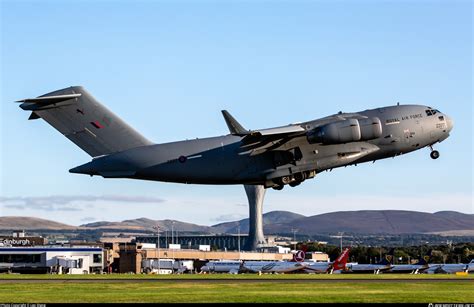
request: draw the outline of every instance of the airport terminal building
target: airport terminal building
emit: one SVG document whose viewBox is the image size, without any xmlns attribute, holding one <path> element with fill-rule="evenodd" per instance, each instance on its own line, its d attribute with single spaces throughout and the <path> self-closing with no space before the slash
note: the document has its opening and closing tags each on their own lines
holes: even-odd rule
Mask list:
<svg viewBox="0 0 474 307">
<path fill-rule="evenodd" d="M 104 266 L 103 256 L 105 251 L 99 247 L 76 247 L 36 246 L 34 247 L 0 247 L 0 272 L 23 273 L 47 273 L 70 274 L 83 274 L 102 273 Z"/>
<path fill-rule="evenodd" d="M 212 249 L 227 250 L 238 250 L 243 248 L 247 243 L 248 239 L 248 235 L 234 235 L 228 234 L 224 235 L 186 235 L 172 238 L 163 236 L 160 236 L 159 241 L 159 248 L 168 248 L 170 243 L 173 244 L 179 244 L 182 248 L 193 249 L 198 249 L 200 245 L 209 245 Z M 134 240 L 138 243 L 149 243 L 156 244 L 159 238 L 156 236 L 139 236 Z"/>
</svg>

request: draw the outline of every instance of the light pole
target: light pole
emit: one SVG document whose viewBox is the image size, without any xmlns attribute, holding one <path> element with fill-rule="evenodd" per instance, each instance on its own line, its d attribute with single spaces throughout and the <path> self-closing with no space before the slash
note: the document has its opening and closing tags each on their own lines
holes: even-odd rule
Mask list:
<svg viewBox="0 0 474 307">
<path fill-rule="evenodd" d="M 298 230 L 299 229 L 296 229 L 292 228 L 291 230 L 293 233 L 294 249 L 295 251 L 296 249 L 296 239 L 295 235 Z"/>
<path fill-rule="evenodd" d="M 341 233 L 340 236 L 340 250 L 342 254 L 342 243 L 343 233 Z"/>
<path fill-rule="evenodd" d="M 335 238 L 339 238 L 340 240 L 340 250 L 342 254 L 342 238 L 346 236 L 343 235 L 343 232 L 339 232 L 338 235 L 334 235 L 329 237 Z"/>
<path fill-rule="evenodd" d="M 237 241 L 238 245 L 239 259 L 240 261 L 240 221 L 237 227 L 238 227 L 238 243 Z"/>
<path fill-rule="evenodd" d="M 158 268 L 158 274 L 161 274 L 160 261 L 160 228 L 157 224 L 157 226 L 152 227 L 157 230 L 157 250 Z"/>
<path fill-rule="evenodd" d="M 173 220 L 171 227 L 172 227 L 171 230 L 171 244 L 174 244 L 174 236 L 173 238 L 174 224 L 175 223 Z"/>
</svg>

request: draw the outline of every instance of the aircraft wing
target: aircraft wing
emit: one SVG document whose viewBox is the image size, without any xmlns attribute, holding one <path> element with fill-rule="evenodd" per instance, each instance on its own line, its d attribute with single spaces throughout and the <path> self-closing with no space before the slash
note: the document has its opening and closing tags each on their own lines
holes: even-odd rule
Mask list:
<svg viewBox="0 0 474 307">
<path fill-rule="evenodd" d="M 248 132 L 250 133 L 245 136 L 260 136 L 279 135 L 285 135 L 295 133 L 306 132 L 306 130 L 300 126 L 298 125 L 287 125 L 289 126 L 285 126 L 273 128 L 259 130 L 255 130 Z"/>
<path fill-rule="evenodd" d="M 306 130 L 299 126 L 286 126 L 280 127 L 267 129 L 257 130 L 252 131 L 242 139 L 242 149 L 245 151 L 255 149 L 260 149 L 257 151 L 253 152 L 253 154 L 258 154 L 277 147 L 281 145 L 295 137 L 305 135 Z"/>
<path fill-rule="evenodd" d="M 330 116 L 309 122 L 292 124 L 273 128 L 254 130 L 247 130 L 227 111 L 223 109 L 222 113 L 231 134 L 242 137 L 240 154 L 258 155 L 277 148 L 297 137 L 305 137 L 308 131 L 318 126 L 348 119 L 365 119 L 368 117 L 355 113 L 342 113 Z M 369 153 L 379 149 L 378 146 L 366 145 L 372 147 L 365 150 L 358 149 L 352 152 L 337 153 L 345 159 L 354 159 L 359 158 Z"/>
<path fill-rule="evenodd" d="M 301 125 L 297 124 L 265 129 L 253 130 L 246 130 L 227 110 L 221 110 L 231 135 L 243 136 L 241 150 L 242 148 L 242 154 L 246 154 L 257 155 L 277 147 L 281 145 L 295 137 L 305 135 L 307 131 Z"/>
</svg>

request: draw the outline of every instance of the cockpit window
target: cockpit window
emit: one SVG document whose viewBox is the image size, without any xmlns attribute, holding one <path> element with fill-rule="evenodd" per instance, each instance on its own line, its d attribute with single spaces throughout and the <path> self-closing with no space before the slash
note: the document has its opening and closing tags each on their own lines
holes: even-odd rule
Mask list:
<svg viewBox="0 0 474 307">
<path fill-rule="evenodd" d="M 426 110 L 425 111 L 427 115 L 427 116 L 431 116 L 436 114 L 438 113 L 442 113 L 438 110 L 436 109 L 432 109 L 430 108 Z"/>
</svg>

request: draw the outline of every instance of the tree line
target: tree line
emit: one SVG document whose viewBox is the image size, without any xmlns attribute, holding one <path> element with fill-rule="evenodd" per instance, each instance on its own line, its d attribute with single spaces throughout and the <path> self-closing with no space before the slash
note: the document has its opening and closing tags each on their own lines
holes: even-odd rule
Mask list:
<svg viewBox="0 0 474 307">
<path fill-rule="evenodd" d="M 352 246 L 349 255 L 349 262 L 366 263 L 377 263 L 393 250 L 393 258 L 394 264 L 400 264 L 415 263 L 421 258 L 425 256 L 429 256 L 429 263 L 469 263 L 474 257 L 474 242 L 461 243 L 438 245 L 402 246 L 397 247 L 383 246 Z M 315 242 L 301 242 L 296 245 L 298 250 L 305 250 L 308 252 L 322 252 L 327 253 L 332 261 L 340 255 L 341 251 L 340 246 L 322 244 Z"/>
</svg>

